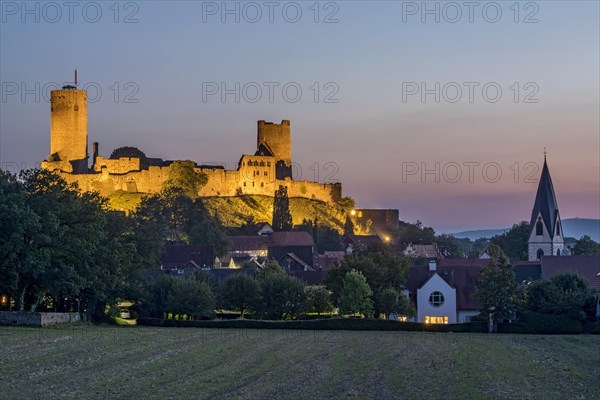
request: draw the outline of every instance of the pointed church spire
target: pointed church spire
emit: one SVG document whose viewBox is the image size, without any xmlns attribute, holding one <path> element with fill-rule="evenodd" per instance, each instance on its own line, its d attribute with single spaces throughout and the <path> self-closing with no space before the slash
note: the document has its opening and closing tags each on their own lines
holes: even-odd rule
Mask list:
<svg viewBox="0 0 600 400">
<path fill-rule="evenodd" d="M 557 233 L 556 224 L 559 222 L 558 209 L 555 193 L 552 181 L 546 159 L 546 151 L 544 151 L 544 163 L 532 212 L 530 226 L 531 233 L 535 228 L 539 216 L 544 224 L 552 239 Z"/>
</svg>

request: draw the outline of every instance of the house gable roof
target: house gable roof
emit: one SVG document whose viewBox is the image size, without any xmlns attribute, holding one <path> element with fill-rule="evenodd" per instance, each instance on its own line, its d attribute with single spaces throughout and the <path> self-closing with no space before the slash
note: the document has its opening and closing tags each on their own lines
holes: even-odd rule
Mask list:
<svg viewBox="0 0 600 400">
<path fill-rule="evenodd" d="M 277 231 L 279 232 L 274 232 L 268 237 L 269 239 L 268 246 L 314 246 L 314 241 L 312 236 L 309 232 L 303 231 Z"/>
<path fill-rule="evenodd" d="M 549 279 L 556 275 L 567 272 L 574 272 L 583 278 L 587 280 L 591 288 L 600 291 L 600 260 L 600 256 L 542 256 L 541 261 L 541 271 L 543 279 Z"/>
</svg>

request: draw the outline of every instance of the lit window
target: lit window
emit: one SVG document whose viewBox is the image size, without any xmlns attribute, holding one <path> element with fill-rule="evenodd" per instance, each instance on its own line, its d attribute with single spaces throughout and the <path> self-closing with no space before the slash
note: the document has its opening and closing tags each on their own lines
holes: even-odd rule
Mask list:
<svg viewBox="0 0 600 400">
<path fill-rule="evenodd" d="M 437 291 L 434 292 L 429 295 L 429 303 L 434 307 L 439 307 L 443 305 L 444 303 L 444 296 L 441 292 Z"/>
<path fill-rule="evenodd" d="M 425 316 L 425 323 L 432 324 L 448 324 L 448 316 Z"/>
</svg>

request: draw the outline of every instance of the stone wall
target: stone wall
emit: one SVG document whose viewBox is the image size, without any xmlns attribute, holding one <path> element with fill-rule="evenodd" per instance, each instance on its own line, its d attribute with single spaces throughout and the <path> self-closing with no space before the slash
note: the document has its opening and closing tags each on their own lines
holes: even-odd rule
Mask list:
<svg viewBox="0 0 600 400">
<path fill-rule="evenodd" d="M 58 323 L 75 322 L 81 321 L 80 314 L 76 313 L 29 312 L 9 311 L 0 311 L 0 325 L 5 326 L 9 325 L 12 326 L 40 326 L 42 327 Z"/>
<path fill-rule="evenodd" d="M 276 179 L 274 157 L 250 156 L 246 155 L 241 158 L 239 170 L 225 170 L 221 168 L 213 168 L 205 167 L 197 170 L 204 172 L 208 177 L 208 182 L 198 193 L 200 197 L 210 197 L 219 196 L 228 197 L 242 194 L 251 195 L 262 195 L 273 196 L 280 185 L 287 186 L 289 197 L 301 197 L 329 202 L 334 202 L 341 198 L 342 188 L 340 183 L 329 184 L 307 181 L 296 181 L 288 178 L 284 180 Z M 117 191 L 122 191 L 134 193 L 147 193 L 151 194 L 160 192 L 169 175 L 169 167 L 151 166 L 147 169 L 122 173 L 110 173 L 108 167 L 101 168 L 101 172 L 93 172 L 86 174 L 74 174 L 62 172 L 59 168 L 55 169 L 67 182 L 76 182 L 82 191 L 97 191 L 103 196 L 108 196 Z M 53 169 L 55 163 L 45 162 L 41 164 L 45 168 Z"/>
</svg>

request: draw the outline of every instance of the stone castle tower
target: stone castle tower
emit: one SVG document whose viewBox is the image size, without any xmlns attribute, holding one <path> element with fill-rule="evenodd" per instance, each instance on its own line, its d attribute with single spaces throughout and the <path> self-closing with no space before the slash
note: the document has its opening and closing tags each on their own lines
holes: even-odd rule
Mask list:
<svg viewBox="0 0 600 400">
<path fill-rule="evenodd" d="M 290 120 L 284 120 L 279 124 L 258 120 L 257 151 L 254 155 L 263 156 L 271 156 L 276 158 L 276 179 L 292 178 L 292 170 L 291 165 L 292 161 L 291 150 Z"/>
<path fill-rule="evenodd" d="M 50 156 L 49 161 L 61 162 L 63 166 L 68 172 L 79 173 L 86 173 L 88 168 L 87 96 L 86 90 L 77 90 L 76 86 L 67 85 L 60 90 L 51 91 L 50 141 Z"/>
<path fill-rule="evenodd" d="M 528 242 L 528 259 L 531 261 L 539 260 L 544 255 L 564 255 L 564 240 L 562 226 L 553 185 L 545 157 L 544 158 L 544 164 L 538 187 L 530 222 L 530 232 Z"/>
</svg>

